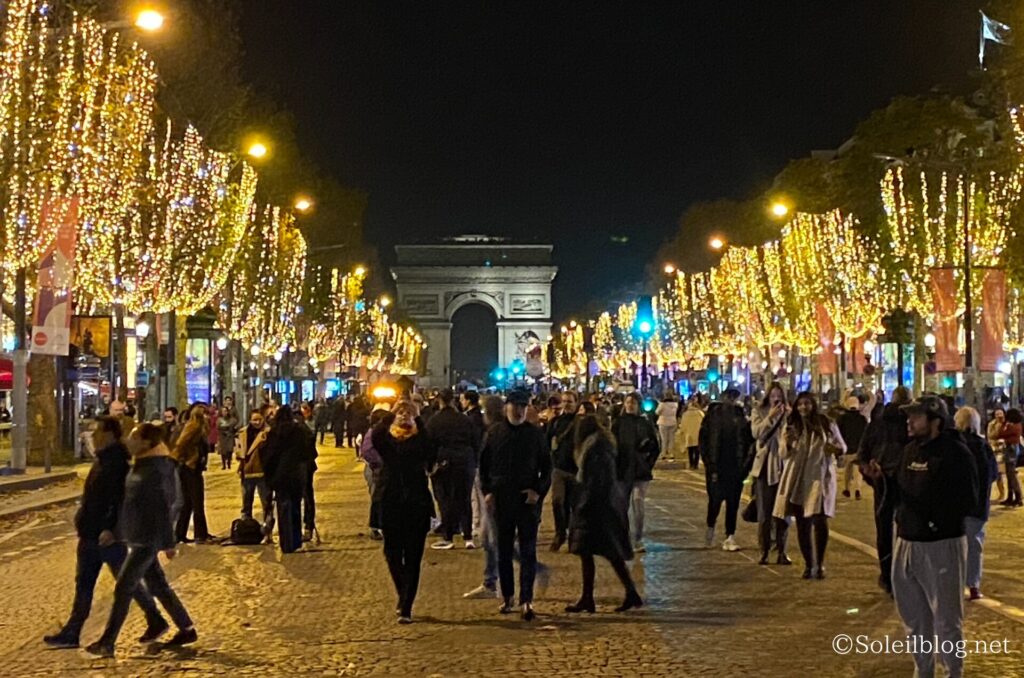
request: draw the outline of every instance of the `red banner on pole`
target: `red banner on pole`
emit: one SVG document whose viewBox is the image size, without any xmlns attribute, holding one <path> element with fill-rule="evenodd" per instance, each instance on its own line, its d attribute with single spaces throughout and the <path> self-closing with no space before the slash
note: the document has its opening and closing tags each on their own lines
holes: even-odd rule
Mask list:
<svg viewBox="0 0 1024 678">
<path fill-rule="evenodd" d="M 822 350 L 819 356 L 818 366 L 820 375 L 831 375 L 836 374 L 837 357 L 834 352 L 835 327 L 824 305 L 819 303 L 816 307 L 816 314 L 819 336 L 819 343 Z"/>
<path fill-rule="evenodd" d="M 38 282 L 33 319 L 31 353 L 51 355 L 68 355 L 72 309 L 72 291 L 74 256 L 77 229 L 79 200 L 75 197 L 68 200 L 50 200 L 43 206 L 42 221 L 60 220 L 54 243 L 45 251 L 38 268 Z"/>
<path fill-rule="evenodd" d="M 978 368 L 982 371 L 996 371 L 1003 354 L 1003 345 L 1005 329 L 1006 297 L 1006 278 L 1004 270 L 990 269 L 986 273 L 983 285 L 981 324 L 981 342 Z"/>
<path fill-rule="evenodd" d="M 963 364 L 959 350 L 959 316 L 957 312 L 957 304 L 953 269 L 931 269 L 931 283 L 935 310 L 934 333 L 936 339 L 935 350 L 936 371 L 942 372 L 962 370 Z"/>
</svg>

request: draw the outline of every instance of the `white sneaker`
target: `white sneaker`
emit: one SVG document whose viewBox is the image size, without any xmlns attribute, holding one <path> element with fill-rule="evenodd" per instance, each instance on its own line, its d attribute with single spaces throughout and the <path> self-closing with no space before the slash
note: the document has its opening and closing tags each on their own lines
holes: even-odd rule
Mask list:
<svg viewBox="0 0 1024 678">
<path fill-rule="evenodd" d="M 715 529 L 714 527 L 709 527 L 706 532 L 705 545 L 708 548 L 712 547 L 714 539 Z"/>
<path fill-rule="evenodd" d="M 722 547 L 723 550 L 732 552 L 739 551 L 740 547 L 735 541 L 732 535 L 728 535 L 723 542 Z"/>
<path fill-rule="evenodd" d="M 450 541 L 445 540 L 441 540 L 432 544 L 430 548 L 434 550 L 449 550 L 454 548 L 454 543 Z"/>
<path fill-rule="evenodd" d="M 489 588 L 483 585 L 481 585 L 467 593 L 463 594 L 463 599 L 489 599 L 500 598 L 500 594 L 496 588 Z"/>
<path fill-rule="evenodd" d="M 470 540 L 465 542 L 465 549 L 470 550 L 474 550 L 477 548 L 474 542 L 475 541 Z"/>
</svg>

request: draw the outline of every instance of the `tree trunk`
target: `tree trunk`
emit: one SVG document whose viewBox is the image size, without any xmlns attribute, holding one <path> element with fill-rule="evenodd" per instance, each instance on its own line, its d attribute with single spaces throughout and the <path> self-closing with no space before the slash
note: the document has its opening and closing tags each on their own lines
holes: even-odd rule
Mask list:
<svg viewBox="0 0 1024 678">
<path fill-rule="evenodd" d="M 122 402 L 127 402 L 128 396 L 128 351 L 127 338 L 124 326 L 124 309 L 122 304 L 114 303 L 115 339 L 114 351 L 116 358 L 116 377 L 118 384 L 115 392 L 116 398 Z"/>
<path fill-rule="evenodd" d="M 188 398 L 186 378 L 186 359 L 188 334 L 187 325 L 187 317 L 179 316 L 175 325 L 175 334 L 174 341 L 177 389 L 177 406 L 181 412 L 188 408 Z"/>
<path fill-rule="evenodd" d="M 53 356 L 30 354 L 28 369 L 31 382 L 29 387 L 27 411 L 27 424 L 28 442 L 27 459 L 29 465 L 43 465 L 48 451 L 53 464 L 66 464 L 72 462 L 72 453 L 61 450 L 59 444 L 59 432 L 56 394 L 57 386 L 57 376 L 56 361 Z"/>
</svg>

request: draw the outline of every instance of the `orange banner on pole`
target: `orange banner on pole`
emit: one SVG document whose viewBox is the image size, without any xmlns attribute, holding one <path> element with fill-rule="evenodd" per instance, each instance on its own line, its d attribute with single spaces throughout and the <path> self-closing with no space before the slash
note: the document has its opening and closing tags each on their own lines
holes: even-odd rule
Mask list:
<svg viewBox="0 0 1024 678">
<path fill-rule="evenodd" d="M 934 334 L 936 339 L 935 350 L 935 358 L 936 370 L 940 372 L 959 371 L 964 366 L 959 351 L 959 320 L 955 290 L 954 273 L 953 269 L 931 269 L 931 284 L 935 309 Z"/>
<path fill-rule="evenodd" d="M 44 223 L 61 222 L 54 229 L 56 233 L 55 241 L 45 252 L 38 267 L 37 289 L 33 317 L 31 352 L 36 354 L 69 355 L 70 329 L 72 310 L 72 287 L 79 204 L 78 197 L 67 199 L 51 200 L 44 204 L 41 218 Z"/>
<path fill-rule="evenodd" d="M 831 375 L 836 374 L 837 357 L 834 352 L 835 327 L 824 305 L 819 303 L 816 307 L 816 314 L 819 336 L 819 344 L 822 350 L 818 360 L 819 375 Z"/>
<path fill-rule="evenodd" d="M 978 368 L 982 371 L 996 371 L 1003 354 L 1003 345 L 1005 330 L 1006 298 L 1006 280 L 1005 271 L 998 269 L 989 269 L 986 273 L 983 284 L 982 308 L 981 321 L 980 354 L 978 360 Z"/>
</svg>

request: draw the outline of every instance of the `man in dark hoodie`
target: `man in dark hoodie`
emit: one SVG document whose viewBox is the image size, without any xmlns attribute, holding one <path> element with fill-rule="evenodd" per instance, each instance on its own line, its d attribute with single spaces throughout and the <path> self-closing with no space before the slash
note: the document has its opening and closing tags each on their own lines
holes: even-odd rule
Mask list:
<svg viewBox="0 0 1024 678">
<path fill-rule="evenodd" d="M 116 579 L 127 555 L 127 547 L 119 538 L 117 524 L 125 487 L 125 479 L 129 470 L 129 454 L 121 439 L 123 431 L 117 418 L 108 416 L 98 418 L 93 434 L 93 440 L 96 458 L 86 479 L 80 506 L 75 517 L 75 526 L 78 537 L 75 596 L 70 617 L 57 634 L 44 636 L 44 643 L 55 648 L 78 648 L 80 632 L 90 612 L 95 584 L 103 565 L 107 564 Z M 142 639 L 146 641 L 154 640 L 169 628 L 146 588 L 139 586 L 134 593 L 134 598 L 146 614 L 148 628 Z"/>
<path fill-rule="evenodd" d="M 935 654 L 939 655 L 949 675 L 957 678 L 963 674 L 963 657 L 958 655 L 963 639 L 964 594 L 967 550 L 965 520 L 977 507 L 979 485 L 974 461 L 961 433 L 949 426 L 949 415 L 946 405 L 938 396 L 926 395 L 903 407 L 911 440 L 905 449 L 895 473 L 895 487 L 885 488 L 898 494 L 895 516 L 897 535 L 893 553 L 893 592 L 897 608 L 911 641 L 917 676 L 932 676 L 935 672 Z M 869 476 L 878 482 L 883 478 L 882 468 L 876 460 L 868 465 Z"/>
<path fill-rule="evenodd" d="M 441 494 L 442 539 L 430 546 L 435 550 L 448 550 L 454 547 L 454 535 L 461 530 L 467 549 L 475 548 L 472 531 L 472 489 L 477 467 L 477 457 L 481 441 L 481 430 L 474 425 L 468 416 L 459 412 L 454 406 L 454 392 L 450 389 L 443 389 L 437 399 L 440 409 L 426 424 L 427 433 L 437 444 L 438 468 L 433 480 L 444 488 Z"/>
<path fill-rule="evenodd" d="M 876 529 L 876 545 L 880 567 L 879 586 L 891 595 L 892 591 L 891 572 L 892 568 L 893 524 L 897 493 L 889 490 L 895 485 L 895 477 L 904 449 L 910 440 L 907 428 L 907 417 L 900 408 L 910 402 L 909 391 L 904 387 L 897 387 L 893 392 L 891 402 L 885 405 L 880 416 L 873 417 L 860 442 L 858 453 L 861 472 L 874 491 L 874 510 Z M 868 477 L 867 470 L 872 461 L 877 463 L 882 473 L 882 478 L 878 480 Z"/>
</svg>

